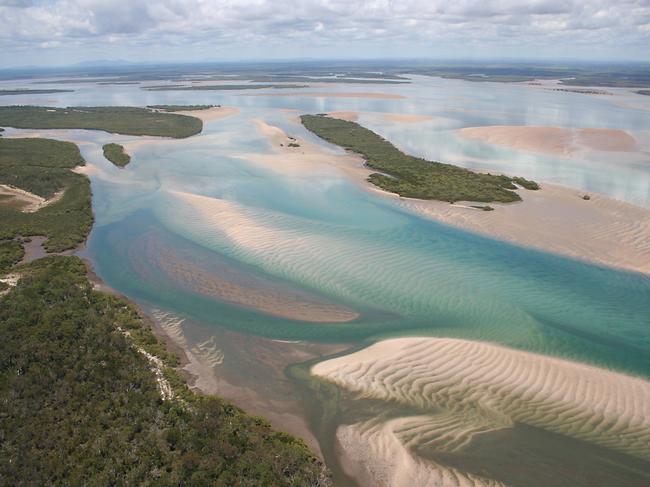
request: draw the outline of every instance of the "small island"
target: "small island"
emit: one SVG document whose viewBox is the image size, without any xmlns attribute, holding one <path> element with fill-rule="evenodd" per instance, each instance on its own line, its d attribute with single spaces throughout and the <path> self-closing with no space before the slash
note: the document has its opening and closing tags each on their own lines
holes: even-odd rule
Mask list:
<svg viewBox="0 0 650 487">
<path fill-rule="evenodd" d="M 154 111 L 146 108 L 132 107 L 74 107 L 60 108 L 33 106 L 0 106 L 0 125 L 25 129 L 80 129 L 99 130 L 126 135 L 142 135 L 181 138 L 185 138 L 200 133 L 203 127 L 203 122 L 199 118 L 179 114 Z"/>
<path fill-rule="evenodd" d="M 492 202 L 500 202 L 504 203 L 520 201 L 521 197 L 514 191 L 520 186 L 526 189 L 535 190 L 540 188 L 536 182 L 520 177 L 512 177 L 475 172 L 450 164 L 431 161 L 405 154 L 377 134 L 354 122 L 329 117 L 323 114 L 317 115 L 301 115 L 301 121 L 306 128 L 323 139 L 363 156 L 368 167 L 380 171 L 370 175 L 368 180 L 375 185 L 387 191 L 406 197 L 430 200 L 447 201 L 453 203 L 459 201 Z"/>
<path fill-rule="evenodd" d="M 129 163 L 131 159 L 130 155 L 126 153 L 123 146 L 119 144 L 113 143 L 110 143 L 103 145 L 103 151 L 104 157 L 117 166 L 121 168 L 125 167 Z"/>
</svg>

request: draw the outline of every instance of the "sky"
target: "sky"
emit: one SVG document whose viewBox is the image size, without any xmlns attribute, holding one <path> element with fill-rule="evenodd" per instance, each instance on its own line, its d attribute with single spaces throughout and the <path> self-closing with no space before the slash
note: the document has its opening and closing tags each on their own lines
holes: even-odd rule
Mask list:
<svg viewBox="0 0 650 487">
<path fill-rule="evenodd" d="M 135 62 L 219 61 L 310 58 L 335 59 L 390 58 L 463 59 L 565 59 L 650 61 L 650 0 L 452 0 L 379 0 L 367 1 L 345 0 L 0 0 L 0 65 L 5 68 L 29 65 L 65 65 L 94 60 L 123 60 Z"/>
</svg>

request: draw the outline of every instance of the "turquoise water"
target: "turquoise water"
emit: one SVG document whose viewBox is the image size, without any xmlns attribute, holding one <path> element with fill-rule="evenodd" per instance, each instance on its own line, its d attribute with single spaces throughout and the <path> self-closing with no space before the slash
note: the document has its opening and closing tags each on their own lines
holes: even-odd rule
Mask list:
<svg viewBox="0 0 650 487">
<path fill-rule="evenodd" d="M 329 87 L 310 91 L 375 91 L 404 94 L 406 99 L 275 97 L 249 96 L 245 93 L 185 92 L 144 92 L 134 85 L 106 86 L 80 85 L 78 92 L 41 98 L 60 105 L 215 103 L 241 108 L 238 115 L 206 124 L 202 135 L 181 141 L 162 140 L 132 148 L 133 161 L 125 170 L 117 169 L 101 157 L 101 144 L 111 141 L 127 143 L 139 138 L 84 131 L 54 131 L 54 135 L 82 141 L 82 153 L 94 170 L 91 175 L 96 221 L 86 252 L 96 262 L 98 274 L 116 289 L 154 306 L 174 311 L 199 321 L 272 338 L 346 342 L 403 334 L 427 334 L 488 340 L 528 350 L 572 358 L 650 376 L 650 279 L 646 276 L 607 269 L 485 238 L 420 218 L 355 185 L 334 168 L 314 165 L 308 172 L 288 172 L 280 165 L 257 163 L 250 154 L 268 154 L 271 148 L 251 120 L 260 119 L 336 152 L 293 121 L 298 113 L 337 110 L 363 110 L 360 121 L 412 152 L 436 159 L 498 169 L 616 195 L 633 202 L 650 203 L 650 165 L 636 165 L 634 160 L 600 161 L 570 161 L 483 146 L 450 135 L 453 128 L 486 124 L 512 124 L 615 127 L 641 134 L 650 129 L 649 111 L 621 106 L 609 99 L 502 84 L 475 84 L 459 81 L 422 78 L 410 86 Z M 137 238 L 152 238 L 165 244 L 171 260 L 181 255 L 210 274 L 209 263 L 213 258 L 238 274 L 261 276 L 288 290 L 302 290 L 314 297 L 358 312 L 361 316 L 348 323 L 306 323 L 272 316 L 189 290 L 184 281 L 159 268 L 160 263 Z M 438 117 L 428 123 L 400 123 L 387 121 L 380 113 L 418 113 Z M 177 192 L 205 197 L 197 208 Z"/>
</svg>

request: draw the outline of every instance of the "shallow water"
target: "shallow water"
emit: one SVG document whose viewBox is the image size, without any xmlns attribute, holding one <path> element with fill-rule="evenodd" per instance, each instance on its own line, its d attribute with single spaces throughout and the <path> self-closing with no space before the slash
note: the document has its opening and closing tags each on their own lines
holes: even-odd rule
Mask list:
<svg viewBox="0 0 650 487">
<path fill-rule="evenodd" d="M 341 110 L 363 111 L 360 121 L 414 154 L 483 169 L 499 170 L 607 194 L 639 205 L 650 206 L 650 166 L 647 153 L 617 154 L 615 162 L 598 153 L 590 161 L 556 158 L 497 148 L 455 137 L 453 129 L 486 124 L 616 128 L 628 130 L 642 141 L 650 131 L 649 111 L 621 106 L 636 96 L 627 94 L 608 98 L 540 90 L 522 86 L 420 78 L 411 86 L 326 87 L 311 91 L 368 91 L 404 93 L 405 99 L 254 97 L 243 93 L 193 92 L 144 92 L 135 85 L 106 86 L 80 85 L 76 93 L 30 96 L 31 103 L 58 105 L 124 105 L 217 103 L 241 108 L 239 115 L 208 123 L 201 135 L 184 140 L 163 140 L 131 147 L 132 163 L 125 169 L 115 168 L 101 156 L 101 145 L 109 141 L 128 144 L 139 138 L 84 131 L 39 131 L 47 136 L 77 140 L 90 167 L 96 221 L 86 251 L 102 280 L 131 298 L 209 326 L 273 339 L 356 344 L 381 337 L 420 334 L 490 341 L 525 350 L 578 360 L 650 378 L 650 277 L 608 269 L 493 240 L 429 221 L 407 212 L 390 201 L 359 188 L 333 167 L 319 166 L 304 174 L 254 162 L 247 154 L 268 154 L 271 148 L 251 120 L 258 118 L 340 154 L 295 123 L 296 114 Z M 347 322 L 313 323 L 269 314 L 263 304 L 291 295 L 292 302 L 282 301 L 289 311 L 308 305 L 356 312 L 359 316 Z M 445 118 L 425 123 L 392 123 L 377 113 L 416 113 Z M 323 444 L 331 443 L 332 422 L 316 432 Z M 242 292 L 259 298 L 259 303 L 238 299 Z M 22 97 L 5 97 L 3 103 L 23 103 Z M 9 129 L 7 135 L 22 133 Z"/>
</svg>

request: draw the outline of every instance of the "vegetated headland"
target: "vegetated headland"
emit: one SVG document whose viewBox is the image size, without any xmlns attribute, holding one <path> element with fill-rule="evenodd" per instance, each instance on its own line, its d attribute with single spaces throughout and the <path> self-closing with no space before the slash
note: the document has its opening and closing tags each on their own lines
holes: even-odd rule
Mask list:
<svg viewBox="0 0 650 487">
<path fill-rule="evenodd" d="M 639 90 L 635 93 L 642 95 L 650 96 L 650 90 Z"/>
<path fill-rule="evenodd" d="M 122 145 L 114 143 L 111 143 L 103 145 L 103 151 L 104 157 L 115 165 L 119 167 L 125 167 L 131 160 L 130 154 L 126 153 L 124 148 Z"/>
<path fill-rule="evenodd" d="M 8 485 L 45 485 L 53 482 L 74 485 L 148 484 L 165 485 L 228 485 L 331 486 L 330 474 L 301 440 L 273 430 L 263 418 L 251 416 L 218 398 L 200 395 L 189 390 L 178 369 L 180 362 L 153 333 L 149 323 L 126 299 L 94 290 L 82 259 L 68 256 L 50 256 L 20 265 L 29 235 L 48 235 L 45 245 L 47 252 L 57 252 L 80 244 L 90 232 L 92 218 L 90 185 L 87 177 L 70 170 L 85 163 L 76 144 L 39 138 L 19 139 L 0 139 L 0 183 L 19 195 L 27 193 L 50 199 L 61 193 L 57 200 L 33 212 L 24 211 L 24 206 L 10 195 L 0 201 L 0 393 L 3 410 L 0 416 L 0 478 Z"/>
<path fill-rule="evenodd" d="M 202 121 L 195 117 L 177 114 L 160 112 L 144 108 L 132 107 L 79 107 L 55 108 L 32 106 L 1 106 L 0 111 L 0 125 L 26 129 L 80 129 L 101 130 L 112 133 L 138 136 L 142 135 L 180 138 L 184 138 L 200 133 L 203 126 Z"/>
<path fill-rule="evenodd" d="M 405 154 L 377 134 L 354 122 L 333 118 L 323 115 L 302 115 L 300 119 L 306 128 L 327 141 L 359 154 L 365 158 L 367 167 L 380 171 L 369 176 L 368 180 L 378 187 L 405 197 L 455 202 L 460 201 L 495 202 L 509 202 L 520 201 L 521 197 L 514 190 L 518 188 L 515 184 L 531 190 L 538 190 L 539 184 L 521 177 L 512 177 L 474 172 L 454 165 L 431 161 Z"/>
<path fill-rule="evenodd" d="M 4 90 L 0 90 L 0 96 L 28 95 L 33 94 L 48 94 L 69 92 L 73 92 L 75 90 L 59 89 L 22 89 L 8 90 L 2 89 Z"/>
</svg>

